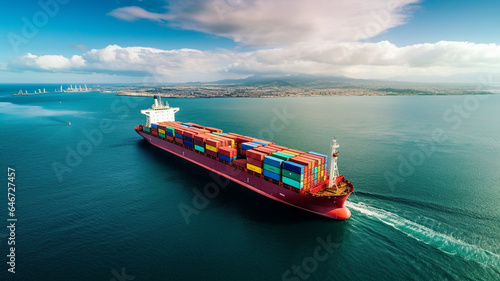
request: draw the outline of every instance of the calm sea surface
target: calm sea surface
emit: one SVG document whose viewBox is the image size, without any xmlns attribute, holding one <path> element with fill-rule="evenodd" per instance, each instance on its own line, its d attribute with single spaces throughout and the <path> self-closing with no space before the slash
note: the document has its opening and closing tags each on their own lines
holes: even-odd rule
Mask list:
<svg viewBox="0 0 500 281">
<path fill-rule="evenodd" d="M 177 120 L 202 124 L 241 134 L 263 138 L 295 149 L 327 153 L 330 140 L 335 135 L 340 145 L 339 166 L 341 173 L 354 183 L 356 190 L 347 200 L 353 216 L 347 221 L 334 221 L 275 202 L 233 183 L 227 184 L 198 167 L 149 145 L 132 128 L 146 121 L 140 110 L 151 107 L 152 98 L 124 97 L 101 93 L 71 93 L 28 96 L 11 96 L 20 89 L 31 91 L 40 88 L 54 89 L 60 85 L 4 85 L 0 87 L 1 152 L 0 158 L 4 171 L 0 218 L 2 222 L 0 254 L 3 262 L 0 280 L 321 280 L 500 280 L 500 96 L 410 96 L 281 98 L 169 99 L 170 105 L 182 108 L 176 115 Z M 16 170 L 16 186 L 15 275 L 8 272 L 8 229 L 7 170 L 9 166 Z M 195 209 L 186 219 L 178 206 L 199 207 L 193 200 L 196 193 L 213 184 L 220 186 L 220 193 L 201 209 Z"/>
</svg>

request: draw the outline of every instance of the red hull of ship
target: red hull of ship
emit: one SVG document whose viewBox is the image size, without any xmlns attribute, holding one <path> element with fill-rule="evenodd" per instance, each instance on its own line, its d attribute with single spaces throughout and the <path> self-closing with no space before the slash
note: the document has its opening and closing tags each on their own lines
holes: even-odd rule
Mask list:
<svg viewBox="0 0 500 281">
<path fill-rule="evenodd" d="M 153 145 L 175 155 L 222 176 L 249 189 L 274 200 L 283 203 L 320 215 L 339 220 L 343 220 L 348 219 L 351 215 L 350 210 L 343 205 L 350 194 L 332 197 L 318 197 L 308 194 L 301 194 L 269 181 L 257 175 L 240 170 L 233 166 L 223 163 L 180 145 L 169 142 L 144 132 L 136 128 L 136 132 Z"/>
</svg>

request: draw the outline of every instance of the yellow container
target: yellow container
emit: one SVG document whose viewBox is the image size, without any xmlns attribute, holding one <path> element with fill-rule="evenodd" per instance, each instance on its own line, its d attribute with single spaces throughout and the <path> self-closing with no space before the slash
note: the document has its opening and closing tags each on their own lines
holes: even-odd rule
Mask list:
<svg viewBox="0 0 500 281">
<path fill-rule="evenodd" d="M 262 174 L 262 168 L 252 165 L 247 163 L 247 169 L 257 173 Z"/>
<path fill-rule="evenodd" d="M 214 152 L 218 152 L 218 148 L 216 147 L 211 146 L 207 144 L 206 144 L 205 148 Z"/>
<path fill-rule="evenodd" d="M 165 134 L 165 130 L 162 129 L 158 129 L 159 134 L 160 133 Z"/>
<path fill-rule="evenodd" d="M 286 153 L 293 155 L 299 155 L 296 153 L 285 150 L 282 150 L 284 151 L 280 151 Z"/>
</svg>

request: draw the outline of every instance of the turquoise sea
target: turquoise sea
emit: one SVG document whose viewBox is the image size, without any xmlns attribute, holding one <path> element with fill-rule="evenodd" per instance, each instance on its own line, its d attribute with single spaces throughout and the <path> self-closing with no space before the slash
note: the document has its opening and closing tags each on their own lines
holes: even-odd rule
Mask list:
<svg viewBox="0 0 500 281">
<path fill-rule="evenodd" d="M 152 98 L 120 97 L 112 93 L 67 93 L 30 96 L 11 96 L 21 89 L 56 88 L 60 85 L 2 84 L 0 88 L 1 152 L 0 159 L 4 172 L 1 208 L 0 254 L 3 258 L 0 280 L 338 280 L 500 280 L 500 96 L 367 96 L 278 98 L 169 99 L 170 106 L 181 107 L 175 119 L 219 128 L 223 130 L 266 139 L 295 149 L 328 153 L 330 140 L 335 136 L 340 144 L 339 170 L 355 185 L 355 191 L 347 200 L 353 216 L 347 221 L 334 221 L 275 202 L 233 183 L 228 183 L 200 168 L 149 145 L 132 128 L 146 121 L 140 110 L 151 107 Z M 7 190 L 9 166 L 15 170 L 15 273 L 9 272 L 10 238 Z M 209 185 L 219 186 L 219 192 L 201 206 L 192 201 Z M 184 217 L 178 207 L 182 204 L 196 209 L 188 218 Z"/>
</svg>

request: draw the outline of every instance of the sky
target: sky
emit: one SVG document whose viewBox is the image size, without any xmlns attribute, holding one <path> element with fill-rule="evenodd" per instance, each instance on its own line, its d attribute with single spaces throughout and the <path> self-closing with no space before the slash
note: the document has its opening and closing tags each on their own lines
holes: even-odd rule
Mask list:
<svg viewBox="0 0 500 281">
<path fill-rule="evenodd" d="M 426 0 L 194 0 L 178 1 L 156 0 L 115 0 L 111 1 L 79 0 L 27 0 L 4 3 L 0 13 L 0 83 L 157 83 L 210 81 L 245 78 L 253 75 L 274 76 L 309 74 L 340 76 L 363 79 L 381 79 L 424 82 L 459 82 L 480 83 L 481 77 L 500 77 L 500 1 Z"/>
</svg>

